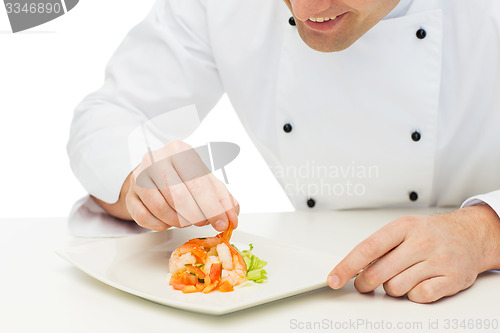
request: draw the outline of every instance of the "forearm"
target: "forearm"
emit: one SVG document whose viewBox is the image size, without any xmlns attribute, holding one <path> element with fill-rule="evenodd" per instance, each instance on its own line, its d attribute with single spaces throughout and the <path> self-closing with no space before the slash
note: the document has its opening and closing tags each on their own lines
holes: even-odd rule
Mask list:
<svg viewBox="0 0 500 333">
<path fill-rule="evenodd" d="M 118 201 L 111 204 L 103 201 L 93 196 L 91 196 L 94 201 L 100 206 L 109 214 L 120 219 L 127 220 L 133 220 L 127 208 L 126 203 L 126 197 L 129 190 L 130 185 L 131 173 L 126 179 L 121 189 Z"/>
</svg>

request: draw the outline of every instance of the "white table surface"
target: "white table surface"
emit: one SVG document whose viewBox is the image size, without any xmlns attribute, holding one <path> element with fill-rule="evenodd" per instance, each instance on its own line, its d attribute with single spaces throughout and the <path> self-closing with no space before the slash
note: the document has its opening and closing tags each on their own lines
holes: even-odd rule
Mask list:
<svg viewBox="0 0 500 333">
<path fill-rule="evenodd" d="M 68 233 L 65 218 L 42 218 L 38 219 L 0 219 L 1 292 L 0 297 L 0 332 L 185 332 L 263 332 L 326 331 L 365 332 L 370 331 L 417 332 L 468 332 L 473 330 L 454 326 L 475 321 L 476 332 L 500 332 L 500 328 L 494 329 L 476 329 L 480 321 L 484 326 L 487 320 L 500 322 L 500 274 L 493 272 L 483 273 L 471 288 L 456 295 L 428 305 L 416 304 L 404 298 L 388 297 L 380 287 L 373 293 L 363 295 L 356 292 L 351 282 L 341 290 L 322 289 L 223 316 L 202 315 L 159 305 L 115 289 L 90 277 L 56 255 L 54 251 L 68 246 L 97 240 L 74 238 Z M 359 242 L 388 222 L 401 215 L 439 212 L 447 209 L 427 210 L 368 210 L 360 211 L 251 214 L 241 216 L 239 229 L 303 247 L 330 252 L 342 257 Z M 397 329 L 396 325 L 416 325 L 414 329 Z M 318 325 L 316 330 L 307 329 L 307 325 Z"/>
</svg>

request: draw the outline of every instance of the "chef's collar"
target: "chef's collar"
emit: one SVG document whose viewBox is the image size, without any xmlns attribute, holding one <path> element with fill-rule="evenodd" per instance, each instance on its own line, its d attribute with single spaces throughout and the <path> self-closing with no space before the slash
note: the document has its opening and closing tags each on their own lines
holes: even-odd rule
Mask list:
<svg viewBox="0 0 500 333">
<path fill-rule="evenodd" d="M 412 5 L 413 1 L 414 0 L 400 0 L 399 4 L 384 18 L 384 20 L 398 17 L 406 15 L 410 6 Z"/>
</svg>

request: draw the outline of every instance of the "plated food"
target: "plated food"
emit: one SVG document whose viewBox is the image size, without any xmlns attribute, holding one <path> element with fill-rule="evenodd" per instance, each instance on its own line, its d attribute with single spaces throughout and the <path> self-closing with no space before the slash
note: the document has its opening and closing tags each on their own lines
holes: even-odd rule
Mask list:
<svg viewBox="0 0 500 333">
<path fill-rule="evenodd" d="M 233 229 L 231 222 L 228 229 L 214 237 L 193 238 L 176 249 L 172 254 L 169 260 L 169 270 L 172 275 L 169 282 L 172 287 L 185 293 L 201 292 L 209 293 L 215 290 L 222 292 L 234 291 L 234 287 L 248 281 L 263 283 L 267 278 L 267 273 L 263 268 L 267 263 L 252 254 L 252 244 L 249 249 L 241 252 L 229 243 Z"/>
</svg>

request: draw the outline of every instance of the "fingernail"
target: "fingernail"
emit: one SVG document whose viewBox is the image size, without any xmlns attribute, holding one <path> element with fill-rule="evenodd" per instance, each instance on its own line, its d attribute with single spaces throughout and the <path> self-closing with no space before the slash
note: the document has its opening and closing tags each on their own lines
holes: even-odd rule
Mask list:
<svg viewBox="0 0 500 333">
<path fill-rule="evenodd" d="M 215 224 L 214 226 L 216 230 L 221 231 L 223 231 L 227 229 L 227 222 L 223 220 L 218 220 Z"/>
<path fill-rule="evenodd" d="M 328 283 L 331 288 L 335 289 L 339 288 L 340 281 L 338 276 L 334 274 L 328 277 Z"/>
</svg>

